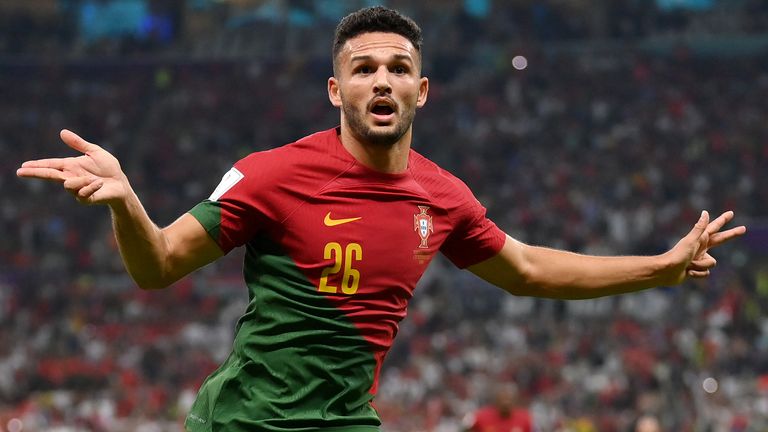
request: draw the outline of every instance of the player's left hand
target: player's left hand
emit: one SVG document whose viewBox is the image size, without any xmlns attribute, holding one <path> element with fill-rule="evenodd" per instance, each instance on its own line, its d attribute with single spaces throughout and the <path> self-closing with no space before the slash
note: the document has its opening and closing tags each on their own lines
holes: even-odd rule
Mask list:
<svg viewBox="0 0 768 432">
<path fill-rule="evenodd" d="M 703 211 L 699 220 L 688 234 L 684 237 L 671 249 L 666 254 L 670 261 L 669 272 L 670 283 L 677 284 L 688 278 L 703 278 L 710 275 L 710 271 L 716 264 L 716 259 L 709 254 L 709 250 L 740 236 L 746 232 L 746 226 L 740 226 L 721 231 L 726 224 L 734 218 L 734 211 L 726 211 L 711 222 L 707 211 Z"/>
</svg>

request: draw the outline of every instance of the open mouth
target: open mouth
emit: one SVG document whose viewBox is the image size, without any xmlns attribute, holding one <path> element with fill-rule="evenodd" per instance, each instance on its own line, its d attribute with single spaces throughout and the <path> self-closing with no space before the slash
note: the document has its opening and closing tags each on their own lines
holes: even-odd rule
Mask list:
<svg viewBox="0 0 768 432">
<path fill-rule="evenodd" d="M 386 116 L 390 115 L 394 113 L 394 109 L 391 107 L 387 105 L 375 105 L 371 110 L 372 113 L 378 115 Z"/>
<path fill-rule="evenodd" d="M 374 118 L 377 122 L 386 123 L 391 122 L 393 118 L 396 111 L 395 107 L 392 101 L 385 99 L 376 100 L 370 108 L 370 111 Z"/>
</svg>

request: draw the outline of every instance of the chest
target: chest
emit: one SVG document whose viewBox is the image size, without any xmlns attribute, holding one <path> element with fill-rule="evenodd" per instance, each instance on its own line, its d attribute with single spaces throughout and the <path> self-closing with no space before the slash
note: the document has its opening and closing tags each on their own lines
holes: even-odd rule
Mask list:
<svg viewBox="0 0 768 432">
<path fill-rule="evenodd" d="M 297 264 L 321 292 L 331 295 L 368 295 L 396 289 L 409 297 L 417 282 L 451 230 L 451 225 L 446 211 L 426 196 L 417 192 L 380 185 L 358 185 L 354 187 L 330 187 L 311 197 L 289 215 L 284 224 L 281 243 L 287 248 Z"/>
</svg>

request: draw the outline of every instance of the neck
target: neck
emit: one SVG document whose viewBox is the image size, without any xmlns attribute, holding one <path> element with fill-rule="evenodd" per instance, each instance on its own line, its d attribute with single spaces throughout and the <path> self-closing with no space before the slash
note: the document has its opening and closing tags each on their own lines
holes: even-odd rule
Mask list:
<svg viewBox="0 0 768 432">
<path fill-rule="evenodd" d="M 340 138 L 342 144 L 347 151 L 361 164 L 373 170 L 385 173 L 395 174 L 405 172 L 408 166 L 408 159 L 412 137 L 410 128 L 397 142 L 390 145 L 381 145 L 361 141 L 351 133 L 350 128 L 342 123 Z"/>
</svg>

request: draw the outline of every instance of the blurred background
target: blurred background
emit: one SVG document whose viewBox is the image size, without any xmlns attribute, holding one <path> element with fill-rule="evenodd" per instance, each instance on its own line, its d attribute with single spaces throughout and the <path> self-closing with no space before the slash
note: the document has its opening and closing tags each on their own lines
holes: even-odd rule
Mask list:
<svg viewBox="0 0 768 432">
<path fill-rule="evenodd" d="M 739 224 L 749 224 L 748 236 L 717 251 L 718 266 L 707 281 L 605 299 L 563 302 L 509 296 L 438 259 L 421 282 L 384 369 L 377 403 L 386 431 L 459 431 L 466 427 L 471 413 L 492 400 L 494 383 L 516 383 L 520 406 L 530 411 L 539 431 L 628 432 L 640 414 L 655 416 L 665 431 L 768 431 L 768 2 L 759 0 L 459 0 L 432 2 L 347 0 L 1 0 L 0 5 L 0 297 L 0 431 L 178 431 L 200 383 L 228 354 L 236 320 L 245 307 L 246 293 L 237 252 L 158 293 L 138 290 L 122 268 L 106 209 L 81 207 L 57 185 L 16 179 L 15 170 L 23 160 L 73 154 L 57 137 L 65 126 L 116 154 L 153 219 L 164 226 L 209 195 L 233 162 L 251 152 L 273 147 L 338 124 L 338 112 L 326 101 L 326 79 L 332 74 L 330 50 L 334 26 L 345 13 L 376 3 L 394 7 L 416 19 L 424 31 L 424 72 L 431 84 L 429 103 L 416 116 L 414 148 L 466 180 L 499 226 L 522 241 L 593 254 L 649 254 L 662 252 L 690 229 L 702 208 L 716 214 L 734 208 Z"/>
</svg>

